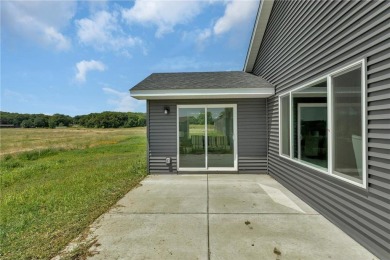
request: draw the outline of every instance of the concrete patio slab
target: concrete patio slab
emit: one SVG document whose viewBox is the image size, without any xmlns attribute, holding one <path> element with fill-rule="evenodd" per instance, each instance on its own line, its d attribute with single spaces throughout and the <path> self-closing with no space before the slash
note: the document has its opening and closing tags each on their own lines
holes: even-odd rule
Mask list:
<svg viewBox="0 0 390 260">
<path fill-rule="evenodd" d="M 142 214 L 106 214 L 96 229 L 93 234 L 98 237 L 99 246 L 95 246 L 90 250 L 95 252 L 91 259 L 186 259 L 207 259 L 207 226 L 207 216 L 204 214 Z"/>
<path fill-rule="evenodd" d="M 269 176 L 265 175 L 208 175 L 167 175 L 149 176 L 136 188 L 131 191 L 108 212 L 92 225 L 90 238 L 96 238 L 97 242 L 91 251 L 96 251 L 92 259 L 257 259 L 378 259 L 331 223 Z"/>
<path fill-rule="evenodd" d="M 268 175 L 209 175 L 209 213 L 282 213 L 305 214 L 318 214 L 317 212 Z"/>
<path fill-rule="evenodd" d="M 118 206 L 114 212 L 123 213 L 207 213 L 207 175 L 188 175 L 184 176 L 172 175 L 157 175 L 155 176 L 146 178 L 142 183 L 142 185 L 131 191 L 120 200 L 117 202 Z"/>
<path fill-rule="evenodd" d="M 247 214 L 243 215 L 237 214 L 211 214 L 209 222 L 210 234 L 211 259 L 306 259 L 310 260 L 315 259 L 351 259 L 358 260 L 377 259 L 364 248 L 335 226 L 320 215 L 307 215 L 299 214 L 295 215 L 277 214 Z"/>
</svg>

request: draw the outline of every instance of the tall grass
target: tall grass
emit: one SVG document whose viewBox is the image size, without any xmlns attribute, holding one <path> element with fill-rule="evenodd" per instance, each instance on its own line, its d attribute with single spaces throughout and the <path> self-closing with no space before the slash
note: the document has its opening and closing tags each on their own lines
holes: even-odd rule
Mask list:
<svg viewBox="0 0 390 260">
<path fill-rule="evenodd" d="M 104 143 L 81 149 L 73 148 L 69 150 L 62 148 L 49 148 L 3 156 L 0 162 L 1 177 L 0 214 L 0 259 L 45 259 L 53 257 L 60 251 L 73 239 L 81 233 L 99 216 L 106 211 L 120 198 L 139 182 L 146 175 L 145 147 L 147 142 L 143 131 L 135 131 L 127 130 L 128 134 L 125 138 L 112 137 L 113 143 Z"/>
</svg>

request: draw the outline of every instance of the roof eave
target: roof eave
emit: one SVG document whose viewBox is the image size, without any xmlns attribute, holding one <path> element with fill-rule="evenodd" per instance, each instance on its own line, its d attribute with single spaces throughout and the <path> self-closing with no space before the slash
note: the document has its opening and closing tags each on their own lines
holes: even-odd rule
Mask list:
<svg viewBox="0 0 390 260">
<path fill-rule="evenodd" d="M 130 93 L 133 98 L 140 100 L 158 100 L 181 99 L 217 99 L 240 98 L 266 98 L 274 95 L 275 91 L 273 86 L 268 87 L 258 88 L 241 88 L 211 89 L 176 89 L 154 90 L 131 90 Z"/>
<path fill-rule="evenodd" d="M 244 71 L 250 73 L 252 72 L 257 56 L 260 47 L 262 42 L 263 36 L 265 32 L 270 14 L 273 6 L 274 0 L 260 0 L 259 10 L 258 11 L 255 24 L 253 31 L 249 48 L 247 54 L 244 67 Z"/>
</svg>

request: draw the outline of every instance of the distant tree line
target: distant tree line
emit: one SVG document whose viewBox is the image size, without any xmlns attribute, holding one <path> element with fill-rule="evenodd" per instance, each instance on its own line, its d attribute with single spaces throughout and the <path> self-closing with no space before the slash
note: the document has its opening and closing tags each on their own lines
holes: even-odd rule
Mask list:
<svg viewBox="0 0 390 260">
<path fill-rule="evenodd" d="M 101 113 L 93 113 L 86 115 L 75 116 L 73 119 L 75 124 L 86 127 L 91 128 L 114 128 L 125 127 L 125 128 L 141 126 L 146 126 L 146 119 L 144 113 L 138 113 L 126 112 L 128 113 L 120 112 L 103 112 Z"/>
<path fill-rule="evenodd" d="M 90 128 L 125 128 L 141 126 L 145 126 L 146 124 L 145 113 L 120 112 L 111 112 L 93 113 L 86 115 L 80 115 L 73 117 L 61 114 L 48 115 L 40 114 L 23 114 L 6 112 L 0 111 L 0 125 L 13 125 L 13 127 L 32 128 L 54 128 L 59 127 L 80 126 Z"/>
</svg>

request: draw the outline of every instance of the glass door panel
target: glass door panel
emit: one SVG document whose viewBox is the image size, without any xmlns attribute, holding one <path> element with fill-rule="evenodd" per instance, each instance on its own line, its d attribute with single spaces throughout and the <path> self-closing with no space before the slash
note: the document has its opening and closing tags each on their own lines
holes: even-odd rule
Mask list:
<svg viewBox="0 0 390 260">
<path fill-rule="evenodd" d="M 227 108 L 207 108 L 207 154 L 208 162 L 207 164 L 209 168 L 217 168 L 234 167 L 234 138 L 233 115 L 233 110 L 232 106 Z"/>
<path fill-rule="evenodd" d="M 205 129 L 205 108 L 180 108 L 179 111 L 179 168 L 206 168 L 206 164 Z"/>
</svg>

